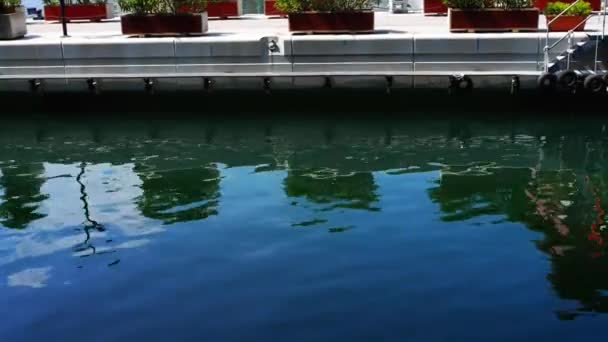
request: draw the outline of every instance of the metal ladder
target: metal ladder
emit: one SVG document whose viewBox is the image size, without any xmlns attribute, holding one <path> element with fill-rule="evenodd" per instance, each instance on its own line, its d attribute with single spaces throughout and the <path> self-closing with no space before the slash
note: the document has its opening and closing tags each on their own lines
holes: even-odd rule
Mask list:
<svg viewBox="0 0 608 342">
<path fill-rule="evenodd" d="M 568 48 L 566 51 L 566 70 L 570 70 L 572 57 L 578 48 L 586 44 L 586 42 L 577 42 L 576 47 L 573 43 L 572 37 L 575 30 L 586 23 L 592 18 L 602 16 L 601 40 L 604 41 L 606 28 L 606 14 L 608 14 L 608 0 L 604 0 L 604 7 L 601 11 L 592 13 L 570 30 L 562 37 L 550 45 L 550 25 L 558 19 L 563 16 L 574 6 L 584 0 L 576 0 L 563 11 L 550 21 L 547 24 L 546 43 L 544 49 L 544 72 L 549 74 L 551 65 L 550 54 L 551 50 L 558 46 L 563 40 L 568 39 Z M 596 36 L 595 43 L 595 53 L 593 69 L 593 73 L 597 74 L 598 70 L 598 56 L 600 39 Z M 558 61 L 562 61 L 561 60 L 558 55 Z"/>
</svg>

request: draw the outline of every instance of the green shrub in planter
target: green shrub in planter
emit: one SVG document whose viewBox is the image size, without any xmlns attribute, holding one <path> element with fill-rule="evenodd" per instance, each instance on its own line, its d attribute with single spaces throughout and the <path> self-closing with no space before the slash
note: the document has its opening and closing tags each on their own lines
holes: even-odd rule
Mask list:
<svg viewBox="0 0 608 342">
<path fill-rule="evenodd" d="M 588 2 L 583 1 L 577 3 L 570 8 L 564 15 L 567 16 L 589 16 L 592 12 L 592 5 Z M 545 14 L 548 16 L 556 16 L 565 11 L 571 4 L 557 1 L 559 2 L 553 2 L 548 4 L 545 10 Z"/>
<path fill-rule="evenodd" d="M 107 0 L 66 0 L 65 3 L 67 5 L 103 5 L 107 4 Z M 47 6 L 60 6 L 60 1 L 58 0 L 43 0 L 44 5 Z"/>
<path fill-rule="evenodd" d="M 126 12 L 137 15 L 154 14 L 176 14 L 185 12 L 186 10 L 190 12 L 205 12 L 207 5 L 207 0 L 119 0 L 118 3 L 121 9 Z"/>
<path fill-rule="evenodd" d="M 533 1 L 529 0 L 444 0 L 444 4 L 449 8 L 462 9 L 500 9 L 511 10 L 529 8 L 533 8 Z"/>
<path fill-rule="evenodd" d="M 20 6 L 21 6 L 21 0 L 0 0 L 0 14 L 7 14 L 14 13 L 16 8 Z"/>
<path fill-rule="evenodd" d="M 283 12 L 288 13 L 318 12 L 341 13 L 361 12 L 364 11 L 371 10 L 376 0 L 276 0 L 276 8 Z"/>
</svg>

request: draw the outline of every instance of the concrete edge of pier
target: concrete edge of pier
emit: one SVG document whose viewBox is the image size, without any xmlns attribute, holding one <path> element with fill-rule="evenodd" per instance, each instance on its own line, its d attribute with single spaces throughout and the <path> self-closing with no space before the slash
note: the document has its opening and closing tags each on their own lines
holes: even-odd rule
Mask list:
<svg viewBox="0 0 608 342">
<path fill-rule="evenodd" d="M 113 91 L 141 91 L 152 87 L 159 91 L 196 90 L 211 87 L 233 89 L 248 89 L 261 88 L 292 89 L 329 86 L 336 87 L 386 87 L 387 83 L 396 88 L 440 88 L 448 85 L 450 75 L 463 74 L 473 78 L 477 87 L 508 87 L 513 76 L 521 77 L 521 87 L 533 87 L 543 67 L 543 49 L 546 44 L 546 33 L 442 34 L 385 32 L 365 35 L 276 35 L 242 34 L 197 37 L 131 38 L 123 36 L 58 38 L 37 37 L 21 40 L 0 42 L 0 92 L 32 91 L 32 81 L 46 91 L 90 91 L 92 87 Z M 568 48 L 568 42 L 564 40 L 553 51 L 552 59 Z M 574 42 L 588 39 L 587 33 L 576 33 Z M 550 44 L 563 37 L 563 33 L 551 33 Z"/>
</svg>

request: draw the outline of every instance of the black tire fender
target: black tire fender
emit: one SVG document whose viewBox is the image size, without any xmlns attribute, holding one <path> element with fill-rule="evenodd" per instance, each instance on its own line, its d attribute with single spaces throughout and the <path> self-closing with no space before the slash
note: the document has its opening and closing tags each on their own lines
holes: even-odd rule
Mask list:
<svg viewBox="0 0 608 342">
<path fill-rule="evenodd" d="M 559 71 L 557 74 L 557 78 L 558 82 L 562 87 L 567 88 L 572 88 L 576 86 L 578 79 L 577 74 L 572 70 L 562 70 L 564 71 Z"/>
<path fill-rule="evenodd" d="M 595 94 L 605 92 L 606 90 L 606 85 L 602 76 L 598 75 L 589 75 L 585 78 L 584 83 L 584 88 L 588 91 Z"/>
<path fill-rule="evenodd" d="M 551 90 L 555 89 L 557 82 L 557 77 L 555 74 L 549 73 L 542 73 L 544 74 L 540 75 L 537 81 L 538 88 L 542 90 Z"/>
</svg>

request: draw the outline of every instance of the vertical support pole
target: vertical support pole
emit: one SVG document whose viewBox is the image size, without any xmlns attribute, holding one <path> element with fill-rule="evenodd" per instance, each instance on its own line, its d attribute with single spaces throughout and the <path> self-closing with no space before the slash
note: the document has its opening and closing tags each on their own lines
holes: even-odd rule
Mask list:
<svg viewBox="0 0 608 342">
<path fill-rule="evenodd" d="M 65 6 L 65 0 L 60 0 L 61 16 L 62 27 L 63 33 L 63 37 L 68 37 L 67 26 L 67 20 L 65 10 L 66 10 Z"/>
<path fill-rule="evenodd" d="M 543 55 L 544 63 L 544 71 L 545 73 L 548 72 L 549 56 L 549 41 L 550 37 L 549 32 L 550 34 L 549 28 L 547 28 L 546 39 L 546 44 L 543 50 L 544 56 Z"/>
<path fill-rule="evenodd" d="M 594 73 L 598 74 L 597 73 L 598 65 L 598 61 L 599 43 L 600 38 L 596 36 L 595 38 L 596 38 L 595 54 L 594 59 Z"/>
<path fill-rule="evenodd" d="M 571 49 L 573 48 L 572 37 L 572 31 L 569 31 L 568 34 L 568 49 Z M 570 50 L 568 51 L 567 56 L 567 70 L 570 70 L 571 61 L 571 57 L 573 55 L 569 52 Z"/>
<path fill-rule="evenodd" d="M 544 71 L 545 73 L 548 72 L 549 68 L 548 66 L 549 62 L 549 47 L 547 44 L 544 48 Z"/>
<path fill-rule="evenodd" d="M 602 13 L 603 15 L 602 33 L 602 39 L 603 41 L 605 36 L 606 20 L 606 11 L 608 11 L 608 0 L 605 0 L 604 3 L 604 8 Z"/>
</svg>

